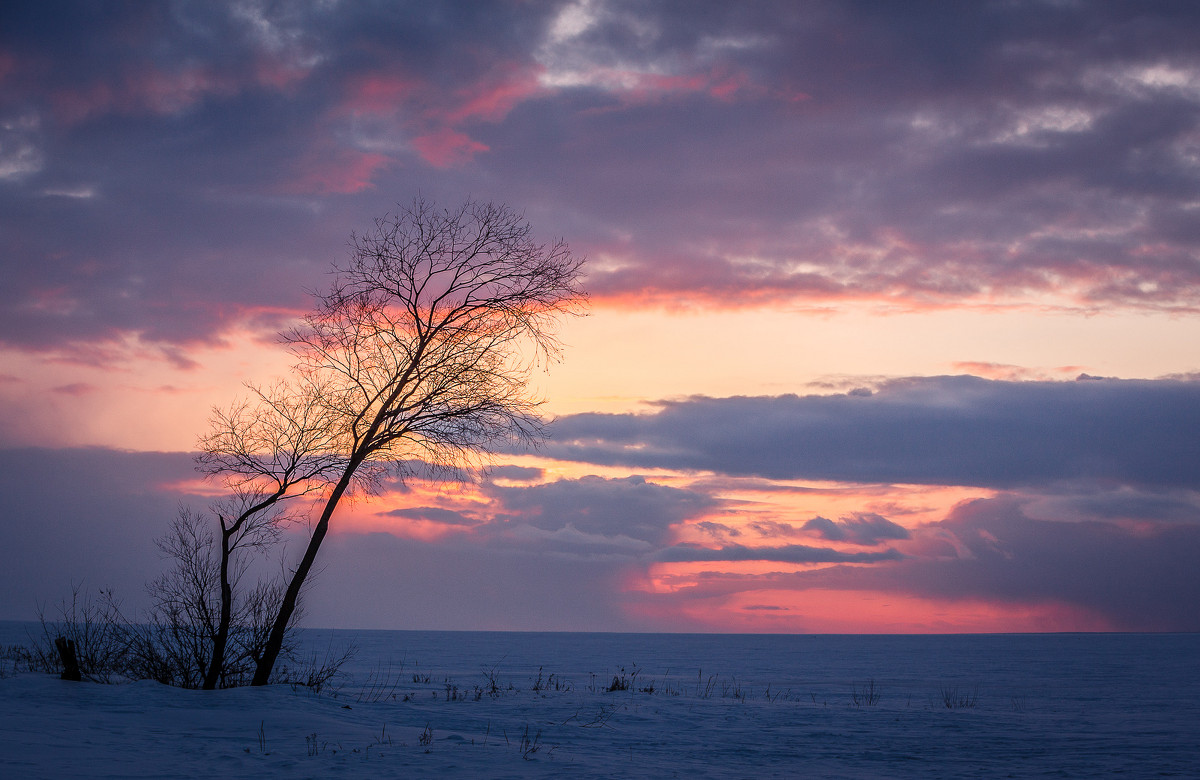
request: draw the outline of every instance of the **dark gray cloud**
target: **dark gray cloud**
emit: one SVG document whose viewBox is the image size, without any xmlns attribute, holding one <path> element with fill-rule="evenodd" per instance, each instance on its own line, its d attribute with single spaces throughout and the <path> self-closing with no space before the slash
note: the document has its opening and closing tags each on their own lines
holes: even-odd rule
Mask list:
<svg viewBox="0 0 1200 780">
<path fill-rule="evenodd" d="M 1190 4 L 963 3 L 912 9 L 869 3 L 628 3 L 611 1 L 575 7 L 570 3 L 270 4 L 227 2 L 153 4 L 9 3 L 0 12 L 0 208 L 6 297 L 0 304 L 0 343 L 45 351 L 134 334 L 169 347 L 214 340 L 237 322 L 275 327 L 343 252 L 347 235 L 419 189 L 434 199 L 495 198 L 525 209 L 539 231 L 565 235 L 578 250 L 622 264 L 594 263 L 589 288 L 598 299 L 648 296 L 747 305 L 767 300 L 865 296 L 949 306 L 972 296 L 1024 297 L 1031 290 L 1057 292 L 1080 305 L 1194 309 L 1200 301 L 1199 242 L 1192 206 L 1200 192 L 1195 138 L 1200 121 L 1200 60 L 1191 31 L 1200 23 L 1200 9 Z"/>
<path fill-rule="evenodd" d="M 412 520 L 426 521 L 440 524 L 456 526 L 471 526 L 478 525 L 481 521 L 474 517 L 469 516 L 461 512 L 437 507 L 415 507 L 390 510 L 379 514 L 385 517 L 395 517 Z"/>
<path fill-rule="evenodd" d="M 861 545 L 875 545 L 885 541 L 907 539 L 910 535 L 907 529 L 877 514 L 871 513 L 863 513 L 835 521 L 819 516 L 806 521 L 802 527 L 805 531 L 815 532 L 820 537 L 829 541 L 843 541 Z"/>
<path fill-rule="evenodd" d="M 827 479 L 840 481 L 968 485 L 999 488 L 1043 486 L 1067 480 L 1194 490 L 1200 488 L 1200 452 L 1192 434 L 1200 425 L 1200 383 L 1174 380 L 1112 380 L 1061 382 L 1006 382 L 967 377 L 934 377 L 891 381 L 870 395 L 697 398 L 664 402 L 651 414 L 578 414 L 557 421 L 548 455 L 597 464 L 691 469 L 775 479 Z"/>
<path fill-rule="evenodd" d="M 630 552 L 629 541 L 641 542 L 635 551 L 644 552 L 664 543 L 671 525 L 700 516 L 721 506 L 723 502 L 706 494 L 653 483 L 640 476 L 615 479 L 587 476 L 582 478 L 521 487 L 488 486 L 487 491 L 497 499 L 502 512 L 494 521 L 496 532 L 511 531 L 513 526 L 527 526 L 551 533 L 571 531 L 583 537 L 570 534 L 544 538 L 550 541 L 565 542 L 581 549 L 603 546 L 607 539 Z"/>
<path fill-rule="evenodd" d="M 748 526 L 764 537 L 788 537 L 796 535 L 799 531 L 793 524 L 789 523 L 767 520 L 754 520 L 749 523 Z"/>
<path fill-rule="evenodd" d="M 710 521 L 700 521 L 693 524 L 694 526 L 707 533 L 715 538 L 730 537 L 735 537 L 740 536 L 742 532 L 737 528 L 721 523 Z"/>
<path fill-rule="evenodd" d="M 487 477 L 516 481 L 531 481 L 539 479 L 543 476 L 544 470 L 540 468 L 511 465 L 501 465 L 489 469 L 487 473 Z"/>
<path fill-rule="evenodd" d="M 1046 493 L 1034 492 L 1026 495 L 1038 499 L 1037 516 L 1049 519 L 1191 523 L 1200 522 L 1200 491 L 1181 489 L 1162 489 L 1158 490 L 1134 489 L 1125 487 L 1114 489 L 1110 486 L 1082 486 L 1076 485 L 1054 492 Z"/>
</svg>

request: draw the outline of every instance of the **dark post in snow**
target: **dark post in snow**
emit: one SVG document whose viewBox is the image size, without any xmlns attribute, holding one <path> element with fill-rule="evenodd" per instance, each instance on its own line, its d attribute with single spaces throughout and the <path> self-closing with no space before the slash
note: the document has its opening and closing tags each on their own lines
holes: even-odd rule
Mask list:
<svg viewBox="0 0 1200 780">
<path fill-rule="evenodd" d="M 64 668 L 60 679 L 81 682 L 82 678 L 77 659 L 75 641 L 59 636 L 54 641 Z"/>
</svg>

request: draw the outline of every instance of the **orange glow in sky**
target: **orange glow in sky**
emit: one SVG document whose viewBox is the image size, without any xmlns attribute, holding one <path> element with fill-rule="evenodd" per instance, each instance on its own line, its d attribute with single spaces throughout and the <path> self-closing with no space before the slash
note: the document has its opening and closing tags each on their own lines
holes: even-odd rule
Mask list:
<svg viewBox="0 0 1200 780">
<path fill-rule="evenodd" d="M 1013 604 L 975 599 L 949 600 L 922 599 L 904 594 L 816 589 L 799 591 L 767 588 L 739 590 L 729 595 L 672 601 L 639 601 L 633 609 L 644 620 L 678 621 L 699 630 L 745 633 L 985 633 L 1060 631 L 1105 631 L 1111 626 L 1102 618 L 1064 603 Z"/>
</svg>

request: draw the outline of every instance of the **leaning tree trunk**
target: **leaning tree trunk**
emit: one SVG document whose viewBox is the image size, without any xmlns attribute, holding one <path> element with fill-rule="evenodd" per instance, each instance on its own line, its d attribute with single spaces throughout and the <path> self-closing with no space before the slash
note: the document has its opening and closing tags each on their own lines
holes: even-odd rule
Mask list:
<svg viewBox="0 0 1200 780">
<path fill-rule="evenodd" d="M 257 664 L 251 685 L 259 686 L 267 684 L 282 648 L 290 622 L 297 606 L 301 589 L 314 563 L 318 551 L 327 533 L 330 518 L 342 495 L 348 487 L 357 464 L 348 467 L 330 495 L 322 514 L 315 526 L 304 554 L 287 587 L 278 613 Z"/>
</svg>

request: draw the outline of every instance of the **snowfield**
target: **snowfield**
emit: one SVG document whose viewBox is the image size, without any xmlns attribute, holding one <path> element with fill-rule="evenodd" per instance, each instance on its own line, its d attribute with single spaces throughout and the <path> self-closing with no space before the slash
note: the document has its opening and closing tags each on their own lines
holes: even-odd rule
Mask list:
<svg viewBox="0 0 1200 780">
<path fill-rule="evenodd" d="M 352 641 L 359 650 L 340 681 L 318 693 L 284 685 L 208 692 L 172 689 L 148 681 L 110 685 L 64 682 L 52 676 L 7 670 L 0 684 L 0 774 L 5 778 L 578 777 L 877 777 L 1200 776 L 1200 635 L 777 636 L 307 631 L 304 640 L 316 657 Z M 22 641 L 27 624 L 0 625 L 5 643 Z"/>
</svg>

